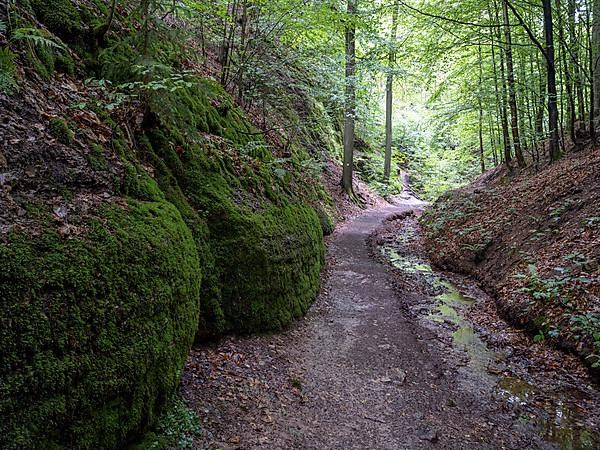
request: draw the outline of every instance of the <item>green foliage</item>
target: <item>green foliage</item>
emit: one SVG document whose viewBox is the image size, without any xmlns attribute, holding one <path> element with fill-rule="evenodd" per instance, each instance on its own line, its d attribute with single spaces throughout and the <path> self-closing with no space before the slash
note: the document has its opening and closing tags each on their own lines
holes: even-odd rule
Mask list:
<svg viewBox="0 0 600 450">
<path fill-rule="evenodd" d="M 590 338 L 593 344 L 593 349 L 591 354 L 587 357 L 591 362 L 593 368 L 600 368 L 600 314 L 591 312 L 584 315 L 575 315 L 570 317 L 570 321 L 573 327 L 574 331 Z"/>
<path fill-rule="evenodd" d="M 45 31 L 37 28 L 27 27 L 14 29 L 10 40 L 17 41 L 21 41 L 32 45 L 36 47 L 46 47 L 50 49 L 55 49 L 63 51 L 68 50 L 63 43 L 54 38 Z"/>
<path fill-rule="evenodd" d="M 26 59 L 43 78 L 49 79 L 56 68 L 66 73 L 73 75 L 75 70 L 74 62 L 65 45 L 59 40 L 44 30 L 30 27 L 26 27 L 13 30 L 11 38 L 11 42 L 24 42 L 27 46 Z"/>
<path fill-rule="evenodd" d="M 201 433 L 201 428 L 199 419 L 195 412 L 188 407 L 180 396 L 176 395 L 169 403 L 154 430 L 146 434 L 142 442 L 134 446 L 132 450 L 148 450 L 185 449 L 192 448 L 193 441 L 193 437 Z"/>
<path fill-rule="evenodd" d="M 104 171 L 108 169 L 108 164 L 105 155 L 105 149 L 101 146 L 97 144 L 93 144 L 87 158 L 90 165 L 93 170 L 100 172 Z"/>
<path fill-rule="evenodd" d="M 216 334 L 228 331 L 247 332 L 278 329 L 304 313 L 317 292 L 324 255 L 321 226 L 317 215 L 311 207 L 304 205 L 290 205 L 284 195 L 270 192 L 273 205 L 259 197 L 244 196 L 241 192 L 268 188 L 276 181 L 270 177 L 268 166 L 264 166 L 255 177 L 246 166 L 249 176 L 246 180 L 236 176 L 228 156 L 196 147 L 189 147 L 180 157 L 174 151 L 168 138 L 156 130 L 148 134 L 153 164 L 159 168 L 159 181 L 169 200 L 176 204 L 196 234 L 197 241 L 207 240 L 208 248 L 203 248 L 213 256 L 206 259 L 206 272 L 211 271 L 212 277 L 207 278 L 203 287 L 201 333 Z M 202 213 L 208 226 L 208 230 L 198 223 L 198 213 Z M 232 201 L 237 191 L 238 201 Z"/>
<path fill-rule="evenodd" d="M 11 93 L 17 88 L 16 77 L 16 66 L 15 64 L 16 56 L 8 47 L 0 48 L 0 92 Z"/>
<path fill-rule="evenodd" d="M 84 22 L 80 13 L 71 0 L 29 0 L 31 6 L 38 19 L 54 34 L 68 41 L 73 41 L 81 39 L 85 34 L 85 30 L 83 26 Z"/>
<path fill-rule="evenodd" d="M 85 223 L 86 233 L 65 240 L 49 227 L 35 238 L 19 233 L 11 235 L 8 242 L 0 244 L 0 297 L 4 299 L 0 309 L 0 345 L 3 349 L 0 360 L 0 447 L 8 449 L 40 448 L 110 449 L 120 447 L 155 421 L 177 385 L 197 326 L 200 271 L 197 251 L 190 233 L 177 210 L 167 202 L 149 203 L 131 201 L 126 211 L 116 207 L 105 208 L 100 218 Z"/>
<path fill-rule="evenodd" d="M 60 142 L 65 145 L 69 145 L 73 143 L 74 135 L 72 131 L 65 120 L 61 118 L 52 118 L 49 123 L 49 129 L 51 134 Z"/>
<path fill-rule="evenodd" d="M 525 279 L 526 285 L 520 290 L 532 296 L 532 298 L 536 300 L 553 301 L 560 301 L 562 289 L 565 283 L 565 279 L 549 278 L 544 278 L 540 277 L 536 266 L 532 264 L 528 264 L 528 274 L 518 273 L 513 276 L 517 279 Z"/>
</svg>

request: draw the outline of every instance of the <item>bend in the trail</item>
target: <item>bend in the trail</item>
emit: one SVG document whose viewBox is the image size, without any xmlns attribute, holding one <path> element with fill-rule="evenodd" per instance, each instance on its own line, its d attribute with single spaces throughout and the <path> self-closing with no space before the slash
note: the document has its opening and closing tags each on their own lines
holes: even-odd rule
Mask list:
<svg viewBox="0 0 600 450">
<path fill-rule="evenodd" d="M 306 318 L 281 334 L 260 337 L 230 338 L 221 343 L 195 350 L 189 359 L 184 380 L 184 396 L 200 415 L 203 425 L 203 434 L 195 443 L 195 448 L 249 449 L 270 448 L 343 449 L 498 448 L 555 448 L 540 439 L 533 430 L 505 409 L 505 403 L 494 399 L 494 392 L 485 384 L 463 383 L 461 373 L 436 335 L 413 319 L 402 306 L 403 296 L 417 295 L 394 288 L 388 268 L 371 257 L 367 239 L 387 216 L 422 207 L 423 203 L 411 196 L 395 198 L 396 204 L 368 211 L 341 226 L 336 232 L 329 245 L 328 268 L 321 294 Z"/>
</svg>

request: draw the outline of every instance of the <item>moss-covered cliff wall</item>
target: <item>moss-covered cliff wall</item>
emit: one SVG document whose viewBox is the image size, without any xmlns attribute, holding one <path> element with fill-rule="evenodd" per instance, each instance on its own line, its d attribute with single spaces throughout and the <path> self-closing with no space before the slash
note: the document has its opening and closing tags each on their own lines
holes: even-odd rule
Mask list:
<svg viewBox="0 0 600 450">
<path fill-rule="evenodd" d="M 37 27 L 49 39 L 60 36 L 67 50 L 12 41 L 10 49 L 17 56 L 16 89 L 0 92 L 0 145 L 0 346 L 0 448 L 119 448 L 132 442 L 153 424 L 177 386 L 183 364 L 194 339 L 278 329 L 305 313 L 317 292 L 324 257 L 323 228 L 332 226 L 322 206 L 330 200 L 316 179 L 304 173 L 301 163 L 308 152 L 295 142 L 290 157 L 282 160 L 261 132 L 218 83 L 188 71 L 180 79 L 172 66 L 159 74 L 168 86 L 151 91 L 155 79 L 122 71 L 106 53 L 131 54 L 127 38 L 103 44 L 92 40 L 100 2 L 30 2 L 24 5 L 19 24 Z M 113 73 L 115 82 L 129 81 L 126 101 L 119 103 L 105 84 L 83 83 L 84 77 Z M 98 46 L 104 47 L 105 64 Z"/>
</svg>

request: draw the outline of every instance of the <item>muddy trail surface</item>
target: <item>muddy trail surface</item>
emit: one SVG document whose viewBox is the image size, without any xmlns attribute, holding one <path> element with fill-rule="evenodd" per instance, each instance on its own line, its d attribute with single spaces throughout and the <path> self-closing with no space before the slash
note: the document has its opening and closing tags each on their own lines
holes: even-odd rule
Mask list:
<svg viewBox="0 0 600 450">
<path fill-rule="evenodd" d="M 598 448 L 597 391 L 582 372 L 560 374 L 547 387 L 528 377 L 530 367 L 536 367 L 518 333 L 497 318 L 488 298 L 473 287 L 434 272 L 424 259 L 413 214 L 424 206 L 412 196 L 397 197 L 396 204 L 370 210 L 342 225 L 332 236 L 328 248 L 328 263 L 321 293 L 307 316 L 284 332 L 269 336 L 233 337 L 193 350 L 188 361 L 181 390 L 185 399 L 200 417 L 203 432 L 194 440 L 194 448 L 203 449 L 467 449 L 503 449 Z M 484 320 L 468 313 L 481 302 Z M 543 355 L 545 363 L 559 357 L 551 352 Z M 505 337 L 495 342 L 489 337 L 498 334 Z"/>
</svg>

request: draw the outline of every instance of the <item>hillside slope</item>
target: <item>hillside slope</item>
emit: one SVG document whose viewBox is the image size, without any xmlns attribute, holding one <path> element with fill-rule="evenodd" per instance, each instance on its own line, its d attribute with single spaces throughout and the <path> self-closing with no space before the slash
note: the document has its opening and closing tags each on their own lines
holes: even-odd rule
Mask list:
<svg viewBox="0 0 600 450">
<path fill-rule="evenodd" d="M 600 183 L 600 147 L 570 155 L 536 173 L 529 171 L 513 177 L 499 171 L 485 177 L 488 181 L 476 182 L 473 186 L 446 194 L 421 218 L 427 234 L 430 256 L 442 268 L 472 275 L 495 296 L 500 311 L 512 321 L 530 330 L 537 340 L 545 340 L 580 355 L 589 366 L 598 367 L 600 351 Z"/>
</svg>

